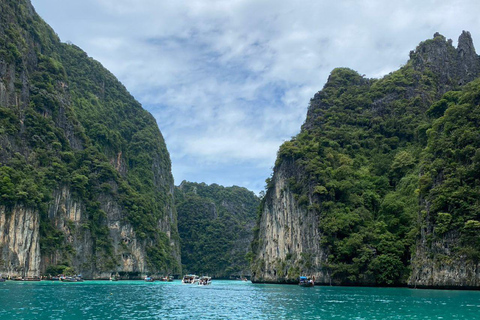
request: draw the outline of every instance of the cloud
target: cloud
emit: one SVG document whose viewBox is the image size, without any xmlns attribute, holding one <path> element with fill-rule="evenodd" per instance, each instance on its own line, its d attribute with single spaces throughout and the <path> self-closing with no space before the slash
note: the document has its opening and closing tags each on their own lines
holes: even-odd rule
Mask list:
<svg viewBox="0 0 480 320">
<path fill-rule="evenodd" d="M 257 192 L 263 187 L 265 178 L 269 176 L 280 144 L 298 132 L 305 118 L 309 100 L 324 84 L 331 70 L 336 67 L 349 67 L 369 77 L 379 77 L 398 68 L 407 61 L 409 52 L 421 41 L 431 37 L 437 31 L 455 39 L 464 30 L 470 30 L 474 39 L 480 24 L 477 14 L 480 10 L 480 2 L 473 0 L 384 1 L 378 0 L 309 1 L 247 0 L 220 1 L 194 0 L 187 1 L 125 0 L 32 0 L 39 14 L 56 30 L 64 41 L 69 40 L 81 47 L 115 74 L 129 90 L 155 117 L 165 137 L 172 159 L 174 177 L 177 183 L 184 179 L 192 181 L 250 186 Z"/>
</svg>

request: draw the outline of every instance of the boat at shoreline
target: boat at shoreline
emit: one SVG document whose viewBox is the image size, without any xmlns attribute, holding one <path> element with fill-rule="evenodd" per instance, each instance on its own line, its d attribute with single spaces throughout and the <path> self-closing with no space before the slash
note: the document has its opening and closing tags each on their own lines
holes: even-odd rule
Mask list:
<svg viewBox="0 0 480 320">
<path fill-rule="evenodd" d="M 84 281 L 81 275 L 77 275 L 73 276 L 60 276 L 60 278 L 59 278 L 61 282 L 82 282 Z"/>
<path fill-rule="evenodd" d="M 19 276 L 14 278 L 11 280 L 18 281 L 41 281 L 41 278 L 38 276 L 36 276 L 24 277 Z"/>
<path fill-rule="evenodd" d="M 299 285 L 303 287 L 313 287 L 314 285 L 314 278 L 308 278 L 305 276 L 300 276 L 299 279 Z"/>
<path fill-rule="evenodd" d="M 28 277 L 24 278 L 24 281 L 41 281 L 41 278 L 38 276 L 34 276 L 32 277 Z"/>
<path fill-rule="evenodd" d="M 156 280 L 154 278 L 147 276 L 144 278 L 145 283 L 146 282 L 153 282 Z"/>
</svg>

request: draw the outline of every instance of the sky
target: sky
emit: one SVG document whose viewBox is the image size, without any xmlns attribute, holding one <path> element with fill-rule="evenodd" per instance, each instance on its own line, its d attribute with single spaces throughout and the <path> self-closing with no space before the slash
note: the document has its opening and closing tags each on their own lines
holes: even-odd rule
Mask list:
<svg viewBox="0 0 480 320">
<path fill-rule="evenodd" d="M 309 101 L 324 85 L 331 70 L 337 67 L 348 67 L 370 78 L 379 78 L 399 68 L 407 62 L 409 54 L 422 41 L 432 38 L 437 31 L 456 44 L 462 30 L 470 31 L 475 45 L 480 36 L 480 0 L 298 0 L 294 1 L 266 0 L 32 0 L 35 9 L 46 22 L 52 26 L 62 41 L 76 44 L 111 71 L 155 118 L 166 141 L 172 162 L 172 170 L 176 185 L 185 180 L 189 181 L 242 186 L 258 193 L 265 188 L 265 179 L 271 175 L 279 145 L 297 134 L 306 117 Z"/>
</svg>

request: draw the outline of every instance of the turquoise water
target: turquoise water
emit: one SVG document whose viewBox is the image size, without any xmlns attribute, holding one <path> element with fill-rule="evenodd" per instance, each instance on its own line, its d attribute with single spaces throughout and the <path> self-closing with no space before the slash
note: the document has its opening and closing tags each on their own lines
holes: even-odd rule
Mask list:
<svg viewBox="0 0 480 320">
<path fill-rule="evenodd" d="M 368 288 L 324 287 L 304 288 L 292 285 L 266 285 L 237 281 L 215 281 L 209 286 L 182 285 L 180 281 L 169 283 L 161 282 L 147 283 L 140 281 L 86 281 L 82 283 L 36 282 L 18 282 L 8 281 L 0 284 L 0 320 L 41 319 L 358 319 L 480 319 L 480 291 L 455 291 L 417 290 L 393 288 Z"/>
</svg>

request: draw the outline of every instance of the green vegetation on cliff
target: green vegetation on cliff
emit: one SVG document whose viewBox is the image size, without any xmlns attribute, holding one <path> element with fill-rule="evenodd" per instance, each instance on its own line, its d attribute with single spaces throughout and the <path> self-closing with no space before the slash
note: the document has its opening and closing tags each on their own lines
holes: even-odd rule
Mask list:
<svg viewBox="0 0 480 320">
<path fill-rule="evenodd" d="M 333 71 L 326 86 L 312 101 L 307 121 L 308 129 L 304 130 L 293 140 L 285 143 L 280 148 L 277 166 L 283 161 L 295 161 L 304 173 L 302 181 L 291 177 L 288 185 L 296 195 L 299 206 L 320 214 L 320 230 L 323 234 L 322 246 L 329 251 L 329 266 L 332 276 L 346 282 L 367 282 L 374 278 L 377 284 L 392 284 L 398 281 L 406 281 L 410 250 L 415 241 L 413 228 L 419 201 L 412 201 L 418 178 L 418 170 L 415 166 L 421 149 L 417 143 L 418 133 L 416 129 L 427 120 L 423 114 L 434 95 L 426 92 L 424 103 L 415 96 L 409 96 L 407 88 L 413 86 L 418 87 L 435 80 L 414 71 L 409 65 L 380 80 L 367 80 L 350 69 L 337 69 Z M 388 109 L 380 105 L 377 110 L 370 107 L 376 98 L 386 94 L 395 95 L 395 103 Z M 311 193 L 313 201 L 308 200 Z"/>
<path fill-rule="evenodd" d="M 113 252 L 104 208 L 112 201 L 118 204 L 123 214 L 121 218 L 132 225 L 139 241 L 146 242 L 147 262 L 151 271 L 178 270 L 177 253 L 158 222 L 171 215 L 172 237 L 178 242 L 172 192 L 173 184 L 170 160 L 163 138 L 153 117 L 141 107 L 114 76 L 75 45 L 61 43 L 51 28 L 36 14 L 28 1 L 5 0 L 0 3 L 0 151 L 0 190 L 1 204 L 10 208 L 20 205 L 36 208 L 41 215 L 40 235 L 42 253 L 59 253 L 65 266 L 70 264 L 76 251 L 65 240 L 65 235 L 55 227 L 48 212 L 54 190 L 66 187 L 73 191 L 75 198 L 85 205 L 89 221 L 81 226 L 92 235 L 94 246 L 91 267 L 103 271 L 116 270 L 120 262 Z"/>
<path fill-rule="evenodd" d="M 427 131 L 428 143 L 422 155 L 421 170 L 422 175 L 419 182 L 419 190 L 420 196 L 425 205 L 421 213 L 424 220 L 432 233 L 428 241 L 439 239 L 450 233 L 459 233 L 460 239 L 460 246 L 451 249 L 453 254 L 452 259 L 464 257 L 476 264 L 480 263 L 480 94 L 480 78 L 466 85 L 461 91 L 448 92 L 428 110 L 428 114 L 432 116 L 433 125 Z"/>
<path fill-rule="evenodd" d="M 249 274 L 248 263 L 246 256 L 250 247 L 250 243 L 253 238 L 253 230 L 259 199 L 253 192 L 241 187 L 223 187 L 215 184 L 209 185 L 202 183 L 193 183 L 184 181 L 176 190 L 175 199 L 178 216 L 178 227 L 181 240 L 181 246 L 183 270 L 187 272 L 210 275 L 219 278 L 224 278 Z"/>
<path fill-rule="evenodd" d="M 480 227 L 479 156 L 479 127 L 478 109 L 480 90 L 478 79 L 462 89 L 461 85 L 478 76 L 479 58 L 474 53 L 467 57 L 462 52 L 464 47 L 473 48 L 469 34 L 463 33 L 457 50 L 440 35 L 419 45 L 405 66 L 381 79 L 366 79 L 350 69 L 342 68 L 333 70 L 324 88 L 311 101 L 306 121 L 298 135 L 280 147 L 275 167 L 274 174 L 287 164 L 297 169 L 287 177 L 289 191 L 293 193 L 298 206 L 308 213 L 318 215 L 321 246 L 328 256 L 321 268 L 332 277 L 333 283 L 348 284 L 406 285 L 411 270 L 411 260 L 416 248 L 416 241 L 425 223 L 419 212 L 431 220 L 437 231 L 436 236 L 440 237 L 450 230 L 460 230 L 463 245 L 453 250 L 479 260 Z M 268 200 L 273 189 L 273 179 L 267 179 L 267 193 L 264 201 Z"/>
</svg>

